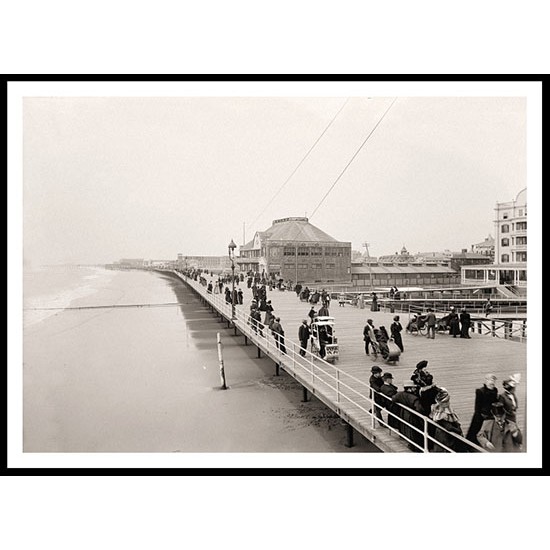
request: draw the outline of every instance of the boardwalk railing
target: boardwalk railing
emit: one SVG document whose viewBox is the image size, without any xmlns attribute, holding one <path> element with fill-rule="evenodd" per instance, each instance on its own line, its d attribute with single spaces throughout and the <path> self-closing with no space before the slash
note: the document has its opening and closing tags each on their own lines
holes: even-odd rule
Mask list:
<svg viewBox="0 0 550 550">
<path fill-rule="evenodd" d="M 489 318 L 485 316 L 483 317 L 471 317 L 470 330 L 481 335 L 490 335 L 494 337 L 526 343 L 527 339 L 527 320 L 523 318 L 516 319 L 512 318 L 507 319 L 501 318 Z M 409 318 L 413 315 L 419 315 L 425 313 L 426 309 L 413 304 L 411 304 L 403 311 L 408 312 Z M 447 315 L 449 311 L 439 311 L 435 308 L 434 311 L 438 320 Z M 441 330 L 440 325 L 436 324 L 436 330 Z"/>
<path fill-rule="evenodd" d="M 515 340 L 522 342 L 526 342 L 527 338 L 527 324 L 525 319 L 491 319 L 484 318 L 480 319 L 472 319 L 473 325 L 478 334 L 490 335 L 494 337 L 506 339 Z"/>
<path fill-rule="evenodd" d="M 380 427 L 387 428 L 391 434 L 409 444 L 409 447 L 420 452 L 428 452 L 436 450 L 447 452 L 486 452 L 480 447 L 472 443 L 464 438 L 446 430 L 429 418 L 403 405 L 394 403 L 383 395 L 371 388 L 369 384 L 325 361 L 286 336 L 273 335 L 268 327 L 252 318 L 240 308 L 235 308 L 235 318 L 231 320 L 232 312 L 232 304 L 225 301 L 224 295 L 208 292 L 205 285 L 178 272 L 172 272 L 188 284 L 199 294 L 205 303 L 215 310 L 246 337 L 307 389 L 338 414 L 341 418 L 363 434 L 375 432 L 377 422 Z M 387 420 L 376 414 L 377 410 L 387 412 Z M 384 400 L 388 400 L 389 409 L 384 407 Z"/>
</svg>

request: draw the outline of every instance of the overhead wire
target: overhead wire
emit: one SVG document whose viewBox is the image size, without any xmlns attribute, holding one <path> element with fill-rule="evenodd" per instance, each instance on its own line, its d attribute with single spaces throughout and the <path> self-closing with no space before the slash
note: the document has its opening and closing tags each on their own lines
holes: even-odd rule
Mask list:
<svg viewBox="0 0 550 550">
<path fill-rule="evenodd" d="M 334 188 L 336 184 L 356 157 L 368 140 L 373 134 L 376 129 L 382 121 L 393 105 L 398 97 L 395 97 L 392 102 L 372 129 L 367 136 L 358 149 L 344 168 L 340 174 L 316 207 L 311 215 L 308 216 L 308 221 L 309 221 L 322 204 L 327 197 Z M 302 230 L 301 226 L 297 223 L 297 229 L 291 239 L 294 240 L 298 237 L 298 233 Z"/>
<path fill-rule="evenodd" d="M 394 104 L 398 97 L 395 97 L 392 102 L 374 126 L 336 179 L 316 207 L 313 212 L 307 219 L 310 220 L 334 188 L 343 175 L 369 139 L 373 134 Z M 266 207 L 253 223 L 257 220 L 286 184 L 315 146 L 347 103 L 349 99 L 349 97 L 344 104 L 336 114 L 329 124 L 325 129 L 293 172 L 278 191 Z M 292 240 L 294 240 L 302 229 L 298 224 Z"/>
<path fill-rule="evenodd" d="M 309 217 L 310 220 L 316 212 L 323 203 L 340 179 L 345 172 L 359 153 L 368 140 L 380 124 L 391 108 L 397 99 L 397 97 L 395 97 L 392 102 L 375 125 L 371 131 L 367 136 L 350 160 L 346 165 L 329 189 L 315 208 L 312 213 Z"/>
<path fill-rule="evenodd" d="M 313 150 L 317 144 L 330 127 L 334 122 L 340 113 L 344 108 L 348 102 L 350 98 L 347 98 L 343 104 L 316 140 L 306 153 L 299 163 L 281 186 L 275 193 L 267 204 L 254 220 L 254 221 L 247 225 L 252 227 L 267 209 L 287 184 Z"/>
</svg>

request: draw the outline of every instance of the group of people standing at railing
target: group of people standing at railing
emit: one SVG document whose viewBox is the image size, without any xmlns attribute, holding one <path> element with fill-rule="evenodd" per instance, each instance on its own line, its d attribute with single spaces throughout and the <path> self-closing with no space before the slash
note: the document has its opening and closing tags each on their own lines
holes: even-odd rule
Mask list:
<svg viewBox="0 0 550 550">
<path fill-rule="evenodd" d="M 417 331 L 426 326 L 427 338 L 434 339 L 436 332 L 445 332 L 448 330 L 449 335 L 466 339 L 470 339 L 470 333 L 472 326 L 471 315 L 464 306 L 459 314 L 457 313 L 455 307 L 451 306 L 449 313 L 438 319 L 432 308 L 428 307 L 426 314 L 413 314 L 406 327 L 406 331 L 410 333 Z"/>
<path fill-rule="evenodd" d="M 388 426 L 396 430 L 407 439 L 409 448 L 416 452 L 422 452 L 424 448 L 424 417 L 430 418 L 434 423 L 428 423 L 428 435 L 433 439 L 428 439 L 427 449 L 431 452 L 470 452 L 476 450 L 461 439 L 464 436 L 459 418 L 452 408 L 448 390 L 435 384 L 433 376 L 426 369 L 428 361 L 422 360 L 417 365 L 409 380 L 405 380 L 401 392 L 393 383 L 393 375 L 389 372 L 382 374 L 382 369 L 378 366 L 372 366 L 369 382 L 374 402 L 375 415 L 380 426 Z M 519 374 L 506 377 L 503 382 L 503 392 L 499 395 L 496 386 L 496 375 L 487 374 L 483 387 L 476 389 L 475 408 L 466 439 L 491 452 L 517 452 L 522 450 L 523 436 L 517 424 L 517 398 L 515 389 L 520 379 Z M 386 425 L 382 416 L 383 408 L 388 411 Z"/>
<path fill-rule="evenodd" d="M 284 339 L 285 332 L 282 326 L 280 317 L 274 315 L 274 309 L 270 299 L 259 305 L 257 300 L 253 299 L 250 306 L 250 310 L 248 322 L 254 332 L 260 336 L 265 337 L 264 329 L 267 327 L 271 333 L 275 341 L 276 346 L 282 353 L 286 353 L 285 338 Z M 262 321 L 262 310 L 264 313 L 264 317 Z"/>
</svg>

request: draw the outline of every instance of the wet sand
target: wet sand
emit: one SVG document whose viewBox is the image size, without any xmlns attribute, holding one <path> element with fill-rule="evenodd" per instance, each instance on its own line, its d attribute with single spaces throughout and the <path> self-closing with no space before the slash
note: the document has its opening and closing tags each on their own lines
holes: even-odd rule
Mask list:
<svg viewBox="0 0 550 550">
<path fill-rule="evenodd" d="M 243 337 L 238 337 L 203 306 L 180 280 L 159 274 L 135 271 L 118 272 L 110 283 L 93 296 L 74 301 L 73 305 L 179 302 L 178 306 L 64 311 L 24 332 L 24 452 L 167 452 L 379 452 L 374 446 L 356 433 L 354 448 L 345 447 L 345 430 L 337 416 L 315 398 L 303 404 L 301 386 L 283 372 L 276 377 L 274 362 L 264 357 L 258 360 L 254 346 L 243 346 Z M 221 390 L 216 333 L 221 334 L 226 378 L 229 389 Z"/>
</svg>

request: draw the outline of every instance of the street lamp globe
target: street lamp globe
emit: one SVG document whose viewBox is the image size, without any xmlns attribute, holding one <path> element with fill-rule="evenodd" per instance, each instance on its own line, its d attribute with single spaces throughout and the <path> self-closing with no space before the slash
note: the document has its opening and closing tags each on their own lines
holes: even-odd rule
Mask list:
<svg viewBox="0 0 550 550">
<path fill-rule="evenodd" d="M 237 247 L 232 238 L 231 241 L 228 246 L 229 253 L 229 257 L 232 258 L 234 257 L 234 252 Z"/>
</svg>

